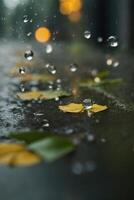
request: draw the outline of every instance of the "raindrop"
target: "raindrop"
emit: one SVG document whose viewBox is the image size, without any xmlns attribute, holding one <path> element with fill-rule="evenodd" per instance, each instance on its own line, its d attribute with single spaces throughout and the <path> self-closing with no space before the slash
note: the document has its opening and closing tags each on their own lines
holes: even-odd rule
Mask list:
<svg viewBox="0 0 134 200">
<path fill-rule="evenodd" d="M 84 36 L 86 39 L 90 39 L 91 37 L 91 32 L 87 30 L 84 32 Z"/>
<path fill-rule="evenodd" d="M 99 77 L 95 77 L 94 80 L 95 83 L 100 83 L 101 81 L 101 79 Z"/>
<path fill-rule="evenodd" d="M 61 98 L 57 97 L 56 96 L 55 101 L 59 101 L 59 99 Z"/>
<path fill-rule="evenodd" d="M 90 110 L 92 107 L 92 100 L 90 99 L 87 99 L 83 100 L 83 105 L 85 110 Z"/>
<path fill-rule="evenodd" d="M 118 42 L 116 37 L 114 36 L 110 36 L 107 40 L 109 47 L 113 47 L 114 48 L 118 46 Z"/>
<path fill-rule="evenodd" d="M 47 54 L 48 54 L 52 53 L 53 49 L 52 45 L 48 44 L 47 46 L 46 44 L 46 49 L 45 49 Z"/>
<path fill-rule="evenodd" d="M 62 89 L 62 85 L 61 84 L 57 84 L 57 86 L 56 90 L 59 91 Z"/>
<path fill-rule="evenodd" d="M 102 138 L 100 140 L 102 143 L 106 143 L 107 142 L 106 138 Z"/>
<path fill-rule="evenodd" d="M 47 68 L 48 72 L 53 75 L 55 75 L 57 71 L 55 66 L 53 65 L 49 65 Z"/>
<path fill-rule="evenodd" d="M 52 85 L 54 84 L 49 84 L 48 87 L 49 90 L 52 90 L 54 86 Z"/>
<path fill-rule="evenodd" d="M 102 37 L 98 37 L 97 40 L 99 43 L 103 42 L 103 38 Z"/>
<path fill-rule="evenodd" d="M 49 127 L 50 125 L 48 120 L 46 119 L 44 119 L 43 122 L 44 122 L 43 127 Z"/>
<path fill-rule="evenodd" d="M 64 131 L 66 135 L 69 135 L 73 134 L 74 130 L 73 128 L 65 127 Z"/>
<path fill-rule="evenodd" d="M 99 70 L 94 69 L 91 71 L 91 75 L 95 77 L 97 75 L 98 71 Z"/>
<path fill-rule="evenodd" d="M 78 67 L 79 66 L 75 63 L 74 63 L 70 65 L 70 71 L 74 73 L 75 72 L 77 71 Z"/>
<path fill-rule="evenodd" d="M 23 21 L 24 23 L 28 23 L 29 22 L 29 18 L 28 15 L 24 15 L 23 17 Z"/>
<path fill-rule="evenodd" d="M 34 114 L 34 116 L 43 116 L 45 114 L 43 113 L 36 112 L 32 114 Z"/>
<path fill-rule="evenodd" d="M 114 63 L 113 62 L 112 58 L 109 58 L 106 60 L 106 64 L 109 66 L 110 66 Z"/>
<path fill-rule="evenodd" d="M 48 62 L 45 66 L 45 68 L 49 68 L 50 66 L 50 64 Z"/>
<path fill-rule="evenodd" d="M 30 37 L 32 34 L 32 32 L 30 32 L 26 34 L 28 35 L 26 36 Z"/>
<path fill-rule="evenodd" d="M 31 61 L 33 58 L 34 54 L 32 50 L 27 50 L 24 55 L 25 58 L 29 61 Z"/>
<path fill-rule="evenodd" d="M 114 68 L 118 67 L 120 63 L 119 62 L 118 60 L 112 58 L 108 58 L 106 61 L 106 64 L 109 66 L 113 66 Z"/>
<path fill-rule="evenodd" d="M 87 110 L 87 116 L 90 118 L 92 116 L 92 112 L 89 110 Z"/>
<path fill-rule="evenodd" d="M 114 61 L 113 66 L 114 68 L 115 66 L 115 68 L 119 66 L 120 62 L 119 64 L 119 61 Z"/>
<path fill-rule="evenodd" d="M 79 175 L 83 173 L 83 165 L 79 162 L 77 162 L 73 164 L 72 167 L 72 172 L 77 175 Z"/>
<path fill-rule="evenodd" d="M 20 67 L 19 69 L 19 73 L 22 75 L 26 74 L 25 73 L 25 68 L 24 67 Z"/>
<path fill-rule="evenodd" d="M 95 140 L 95 136 L 92 134 L 88 134 L 87 137 L 87 141 L 90 142 L 94 142 Z"/>
<path fill-rule="evenodd" d="M 25 88 L 24 84 L 21 84 L 20 87 L 21 92 L 25 92 Z"/>
</svg>

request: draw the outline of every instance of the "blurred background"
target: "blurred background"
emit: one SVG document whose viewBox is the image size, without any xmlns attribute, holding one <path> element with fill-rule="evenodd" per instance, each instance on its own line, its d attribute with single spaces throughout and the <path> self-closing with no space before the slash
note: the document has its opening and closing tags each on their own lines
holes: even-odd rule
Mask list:
<svg viewBox="0 0 134 200">
<path fill-rule="evenodd" d="M 131 0 L 65 0 L 0 0 L 0 35 L 1 39 L 7 40 L 12 39 L 16 39 L 24 41 L 31 40 L 35 39 L 35 34 L 36 30 L 40 27 L 47 27 L 51 34 L 51 40 L 56 41 L 69 41 L 74 40 L 83 42 L 87 43 L 87 39 L 86 41 L 85 38 L 89 39 L 94 44 L 100 45 L 100 43 L 105 45 L 108 37 L 113 36 L 117 37 L 121 48 L 133 48 L 134 44 L 133 33 L 134 35 L 133 16 L 133 11 L 132 11 L 134 2 Z M 36 37 L 37 41 L 39 39 Z"/>
</svg>

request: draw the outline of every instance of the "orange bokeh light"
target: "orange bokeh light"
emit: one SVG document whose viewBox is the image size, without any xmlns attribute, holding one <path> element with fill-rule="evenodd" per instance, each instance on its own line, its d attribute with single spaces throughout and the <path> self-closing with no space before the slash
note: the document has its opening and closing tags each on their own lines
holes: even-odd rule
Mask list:
<svg viewBox="0 0 134 200">
<path fill-rule="evenodd" d="M 81 10 L 82 6 L 82 0 L 60 0 L 60 10 L 61 14 L 65 15 L 69 15 L 73 13 L 73 12 L 77 12 Z"/>
<path fill-rule="evenodd" d="M 47 42 L 49 41 L 51 37 L 51 33 L 49 29 L 45 27 L 42 27 L 38 28 L 35 32 L 35 37 L 37 41 L 42 43 Z"/>
</svg>

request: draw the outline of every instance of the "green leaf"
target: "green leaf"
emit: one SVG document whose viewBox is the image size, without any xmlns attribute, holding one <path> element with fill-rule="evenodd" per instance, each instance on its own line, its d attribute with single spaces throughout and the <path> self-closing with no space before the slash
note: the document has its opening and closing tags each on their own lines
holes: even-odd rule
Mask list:
<svg viewBox="0 0 134 200">
<path fill-rule="evenodd" d="M 46 132 L 22 132 L 22 133 L 20 132 L 18 133 L 10 133 L 9 138 L 16 139 L 20 141 L 24 141 L 25 143 L 29 144 L 34 142 L 45 138 L 53 134 Z"/>
<path fill-rule="evenodd" d="M 45 160 L 49 162 L 56 160 L 62 157 L 71 152 L 75 149 L 75 145 L 69 139 L 57 136 L 52 136 L 40 141 L 34 143 L 30 145 L 29 144 L 29 149 L 35 152 L 41 156 Z"/>
</svg>

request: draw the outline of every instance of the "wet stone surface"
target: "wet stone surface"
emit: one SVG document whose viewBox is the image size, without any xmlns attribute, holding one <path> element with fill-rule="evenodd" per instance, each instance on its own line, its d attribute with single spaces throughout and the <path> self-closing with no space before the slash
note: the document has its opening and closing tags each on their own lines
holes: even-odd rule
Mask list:
<svg viewBox="0 0 134 200">
<path fill-rule="evenodd" d="M 121 53 L 115 56 L 120 60 L 120 65 L 115 69 L 106 65 L 105 58 L 105 54 L 96 50 L 96 57 L 99 59 L 94 59 L 95 52 L 90 50 L 86 55 L 77 56 L 77 55 L 70 56 L 63 44 L 52 47 L 57 49 L 51 55 L 49 54 L 44 58 L 44 53 L 40 46 L 35 44 L 30 44 L 34 53 L 34 57 L 30 63 L 35 67 L 28 69 L 32 72 L 46 72 L 45 66 L 47 63 L 56 66 L 56 74 L 59 79 L 63 80 L 63 88 L 68 90 L 72 87 L 75 94 L 73 97 L 61 98 L 59 100 L 36 101 L 24 102 L 16 98 L 16 94 L 20 89 L 20 84 L 18 80 L 9 76 L 10 71 L 18 62 L 27 66 L 27 62 L 24 56 L 24 50 L 27 45 L 23 44 L 21 46 L 16 43 L 14 45 L 14 49 L 12 49 L 12 44 L 1 44 L 0 46 L 0 53 L 1 57 L 0 64 L 1 69 L 0 78 L 0 140 L 2 141 L 8 138 L 10 132 L 28 131 L 33 130 L 53 132 L 56 134 L 64 135 L 73 137 L 76 143 L 79 143 L 78 147 L 74 153 L 54 163 L 37 165 L 29 168 L 11 169 L 7 167 L 0 167 L 0 191 L 2 199 L 11 200 L 17 199 L 21 200 L 36 199 L 41 200 L 45 198 L 51 200 L 55 199 L 60 200 L 89 200 L 89 196 L 92 200 L 103 199 L 113 200 L 120 199 L 124 200 L 129 199 L 133 196 L 133 183 L 132 178 L 134 174 L 134 136 L 133 132 L 134 128 L 134 109 L 133 102 L 134 98 L 133 87 L 134 62 L 132 56 Z M 110 92 L 104 94 L 85 88 L 79 89 L 76 84 L 80 77 L 86 77 L 88 72 L 93 68 L 101 69 L 109 69 L 111 78 L 118 78 L 122 77 L 124 80 L 124 85 L 116 88 L 111 88 Z M 90 99 L 100 104 L 106 104 L 110 110 L 89 117 L 84 113 L 76 115 L 64 113 L 58 110 L 58 105 L 73 102 L 81 102 L 85 99 Z M 72 57 L 79 64 L 77 70 L 73 73 L 70 72 L 70 65 L 72 62 Z M 43 84 L 38 84 L 38 89 L 43 89 L 47 86 Z M 26 90 L 32 89 L 27 83 Z M 68 55 L 67 57 L 61 55 Z"/>
</svg>

